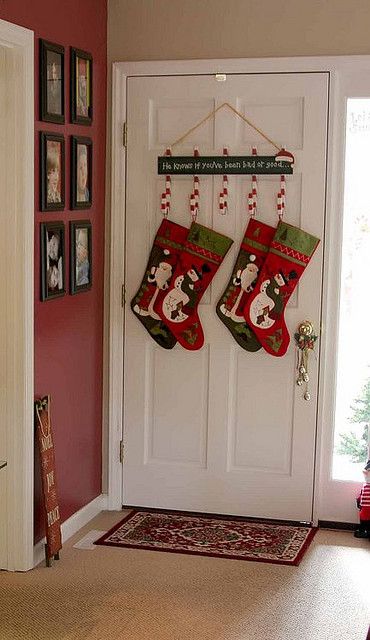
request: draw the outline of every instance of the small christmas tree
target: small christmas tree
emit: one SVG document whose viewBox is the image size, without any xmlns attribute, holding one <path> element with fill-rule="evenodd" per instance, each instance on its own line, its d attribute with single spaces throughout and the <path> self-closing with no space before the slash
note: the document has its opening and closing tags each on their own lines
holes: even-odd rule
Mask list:
<svg viewBox="0 0 370 640">
<path fill-rule="evenodd" d="M 351 462 L 362 462 L 366 460 L 368 453 L 368 438 L 370 419 L 370 377 L 362 389 L 360 397 L 354 400 L 354 406 L 350 406 L 353 413 L 350 419 L 350 423 L 356 423 L 363 424 L 363 431 L 361 436 L 359 437 L 352 431 L 340 435 L 341 442 L 338 448 L 338 454 L 342 454 L 351 455 Z"/>
</svg>

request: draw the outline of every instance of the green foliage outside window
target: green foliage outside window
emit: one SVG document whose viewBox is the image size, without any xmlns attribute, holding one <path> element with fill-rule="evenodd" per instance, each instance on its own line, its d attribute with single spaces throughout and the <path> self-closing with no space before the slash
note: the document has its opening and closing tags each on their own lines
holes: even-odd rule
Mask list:
<svg viewBox="0 0 370 640">
<path fill-rule="evenodd" d="M 353 431 L 340 434 L 340 443 L 338 447 L 337 452 L 342 455 L 350 455 L 352 463 L 367 461 L 368 451 L 368 432 L 370 421 L 370 379 L 368 379 L 361 392 L 360 397 L 354 400 L 354 405 L 350 407 L 353 413 L 350 419 L 351 423 L 363 424 L 363 431 L 361 436 L 356 435 Z"/>
</svg>

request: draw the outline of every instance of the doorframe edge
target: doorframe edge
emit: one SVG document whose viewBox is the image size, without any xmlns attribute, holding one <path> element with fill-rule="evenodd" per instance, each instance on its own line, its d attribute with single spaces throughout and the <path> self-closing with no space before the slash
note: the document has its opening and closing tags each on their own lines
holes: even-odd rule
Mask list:
<svg viewBox="0 0 370 640">
<path fill-rule="evenodd" d="M 22 268 L 18 271 L 13 290 L 14 300 L 17 310 L 12 339 L 14 343 L 14 392 L 11 399 L 14 409 L 14 423 L 8 426 L 7 502 L 12 505 L 12 510 L 7 519 L 8 556 L 7 569 L 13 571 L 24 571 L 33 568 L 34 476 L 34 412 L 33 408 L 34 396 L 34 125 L 35 121 L 34 106 L 34 31 L 0 19 L 0 46 L 14 49 L 20 54 L 21 64 L 21 71 L 17 77 L 17 94 L 23 98 L 17 105 L 19 120 L 22 124 L 23 137 L 18 134 L 15 143 L 22 178 L 18 190 L 22 195 L 22 206 L 18 206 L 17 217 L 14 224 L 19 232 L 18 240 L 21 244 L 23 259 Z"/>
<path fill-rule="evenodd" d="M 108 460 L 107 465 L 107 509 L 112 510 L 121 509 L 123 503 L 122 480 L 123 467 L 120 461 L 120 444 L 123 437 L 123 414 L 124 408 L 123 399 L 124 345 L 124 308 L 123 301 L 125 277 L 125 219 L 126 153 L 122 139 L 123 124 L 126 119 L 126 77 L 113 67 L 112 82 L 111 156 L 111 172 L 110 207 L 108 211 L 110 215 L 110 242 L 106 246 L 109 268 L 109 308 L 107 321 L 108 331 L 108 344 L 106 358 L 108 364 L 106 374 L 106 397 L 108 426 L 106 447 Z"/>
<path fill-rule="evenodd" d="M 126 160 L 125 151 L 122 145 L 122 126 L 126 119 L 126 84 L 128 76 L 187 75 L 222 73 L 304 73 L 321 72 L 329 74 L 330 84 L 328 121 L 327 172 L 328 183 L 325 206 L 328 236 L 324 254 L 324 274 L 333 273 L 331 266 L 334 254 L 336 265 L 340 258 L 338 248 L 333 252 L 333 243 L 339 229 L 333 223 L 337 221 L 336 208 L 341 201 L 340 196 L 334 189 L 341 169 L 340 161 L 334 162 L 334 144 L 340 144 L 340 138 L 335 137 L 339 125 L 335 110 L 338 97 L 337 88 L 341 74 L 351 73 L 355 69 L 359 71 L 370 71 L 370 56 L 366 55 L 346 56 L 237 59 L 117 62 L 112 63 L 112 120 L 111 175 L 111 206 L 109 212 L 111 222 L 110 239 L 110 270 L 109 323 L 108 420 L 108 508 L 120 508 L 124 501 L 123 486 L 123 465 L 118 463 L 120 442 L 124 435 L 124 405 L 123 394 L 124 356 L 123 310 L 121 306 L 121 286 L 124 281 L 124 265 L 125 255 L 124 240 L 125 184 Z M 317 522 L 320 512 L 320 486 L 322 475 L 322 451 L 324 444 L 323 432 L 327 417 L 333 414 L 333 392 L 324 398 L 333 382 L 332 371 L 326 370 L 320 373 L 316 443 L 313 513 L 313 521 Z M 338 305 L 338 297 L 333 289 L 335 276 L 323 287 L 322 306 L 323 324 L 330 316 L 330 305 L 334 299 Z M 322 326 L 321 347 L 321 361 L 337 343 L 337 325 L 333 336 Z"/>
</svg>

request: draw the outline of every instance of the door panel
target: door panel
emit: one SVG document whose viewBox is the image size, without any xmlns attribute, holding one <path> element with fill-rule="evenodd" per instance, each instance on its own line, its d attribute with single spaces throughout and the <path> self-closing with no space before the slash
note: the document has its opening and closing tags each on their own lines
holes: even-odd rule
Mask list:
<svg viewBox="0 0 370 640">
<path fill-rule="evenodd" d="M 188 352 L 178 345 L 171 351 L 164 351 L 152 341 L 127 305 L 125 326 L 125 427 L 124 504 L 297 520 L 310 520 L 312 516 L 313 467 L 316 423 L 317 362 L 312 360 L 311 377 L 312 402 L 303 401 L 295 382 L 296 357 L 293 340 L 285 357 L 275 358 L 262 351 L 249 353 L 240 348 L 216 315 L 215 307 L 228 281 L 247 222 L 246 198 L 251 186 L 251 176 L 229 176 L 229 214 L 223 217 L 218 213 L 218 199 L 223 176 L 200 176 L 200 223 L 234 238 L 234 244 L 198 307 L 205 335 L 205 346 L 197 352 Z M 128 301 L 136 293 L 142 277 L 155 233 L 161 221 L 160 200 L 165 177 L 156 175 L 157 155 L 216 107 L 227 100 L 276 142 L 287 147 L 295 156 L 294 176 L 287 176 L 287 221 L 323 238 L 326 148 L 327 74 L 253 74 L 228 76 L 226 82 L 216 82 L 214 76 L 128 78 L 127 214 L 126 287 Z M 249 155 L 254 144 L 262 156 L 274 154 L 273 147 L 229 110 L 222 110 L 172 151 L 179 155 L 192 154 L 194 145 L 199 146 L 200 155 L 219 154 L 226 144 L 234 155 Z M 320 322 L 322 251 L 321 244 L 288 305 L 286 319 L 291 336 L 302 319 L 311 319 L 318 329 Z M 276 195 L 279 188 L 279 176 L 258 176 L 258 218 L 276 226 Z M 172 182 L 171 220 L 189 227 L 188 199 L 192 188 L 192 176 L 174 176 Z"/>
</svg>

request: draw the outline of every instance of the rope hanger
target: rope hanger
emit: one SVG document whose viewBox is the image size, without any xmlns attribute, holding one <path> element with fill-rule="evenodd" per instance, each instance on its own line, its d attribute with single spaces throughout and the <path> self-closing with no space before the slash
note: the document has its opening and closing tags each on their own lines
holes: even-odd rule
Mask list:
<svg viewBox="0 0 370 640">
<path fill-rule="evenodd" d="M 210 119 L 215 117 L 216 113 L 225 107 L 229 109 L 236 115 L 239 117 L 279 151 L 283 149 L 278 145 L 261 130 L 248 119 L 228 102 L 224 102 L 211 112 L 204 118 L 169 146 L 172 148 L 184 141 L 188 136 Z"/>
</svg>

